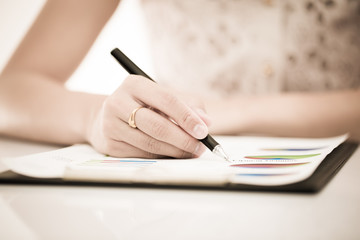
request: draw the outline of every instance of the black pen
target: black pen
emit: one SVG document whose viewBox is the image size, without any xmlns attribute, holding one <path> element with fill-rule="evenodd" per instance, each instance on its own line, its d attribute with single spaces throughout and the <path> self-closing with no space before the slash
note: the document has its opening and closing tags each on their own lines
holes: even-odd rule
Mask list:
<svg viewBox="0 0 360 240">
<path fill-rule="evenodd" d="M 111 51 L 111 54 L 120 64 L 129 74 L 140 75 L 147 78 L 152 81 L 156 82 L 151 78 L 144 72 L 134 63 L 123 53 L 117 48 L 115 48 L 115 49 Z M 230 161 L 229 157 L 228 157 L 223 149 L 219 143 L 214 140 L 212 136 L 208 134 L 204 139 L 200 139 L 201 142 L 209 149 L 215 154 L 223 158 L 228 161 Z"/>
</svg>

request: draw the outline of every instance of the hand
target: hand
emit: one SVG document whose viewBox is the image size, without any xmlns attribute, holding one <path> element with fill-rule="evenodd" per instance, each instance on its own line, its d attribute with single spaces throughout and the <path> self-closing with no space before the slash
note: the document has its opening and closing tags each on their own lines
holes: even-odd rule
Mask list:
<svg viewBox="0 0 360 240">
<path fill-rule="evenodd" d="M 164 158 L 163 157 L 186 158 L 199 157 L 205 150 L 205 146 L 198 140 L 206 137 L 208 133 L 208 129 L 206 123 L 208 119 L 201 105 L 198 101 L 192 101 L 190 105 L 184 101 L 174 92 L 141 76 L 130 75 L 116 91 L 111 96 L 107 97 L 101 106 L 97 107 L 89 124 L 87 134 L 87 140 L 93 145 L 95 149 L 105 154 L 118 157 Z M 132 111 L 141 106 L 145 106 L 137 111 L 135 117 L 136 129 L 128 126 L 128 120 Z"/>
</svg>

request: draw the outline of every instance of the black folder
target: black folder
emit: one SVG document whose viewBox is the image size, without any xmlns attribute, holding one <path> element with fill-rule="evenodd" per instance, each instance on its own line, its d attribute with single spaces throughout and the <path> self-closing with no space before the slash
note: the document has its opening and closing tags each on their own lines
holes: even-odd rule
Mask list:
<svg viewBox="0 0 360 240">
<path fill-rule="evenodd" d="M 260 191 L 283 192 L 315 193 L 323 189 L 326 185 L 336 174 L 346 162 L 358 147 L 358 143 L 348 142 L 344 142 L 337 147 L 329 154 L 326 157 L 310 177 L 302 181 L 286 185 L 270 186 L 251 185 L 243 184 L 228 184 L 220 187 L 218 186 L 185 186 L 179 185 L 175 186 L 152 184 L 138 184 L 130 183 L 132 184 L 116 183 L 104 183 L 77 181 L 66 181 L 59 179 L 47 179 L 33 178 L 20 175 L 10 171 L 5 172 L 0 174 L 0 184 L 43 184 L 75 186 L 106 186 L 129 187 L 142 187 L 165 188 L 198 189 L 228 190 L 239 191 Z"/>
</svg>

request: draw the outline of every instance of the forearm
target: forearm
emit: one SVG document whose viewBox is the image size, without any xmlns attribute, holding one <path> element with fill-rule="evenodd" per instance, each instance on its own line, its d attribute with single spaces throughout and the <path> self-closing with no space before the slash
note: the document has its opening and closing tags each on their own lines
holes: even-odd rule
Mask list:
<svg viewBox="0 0 360 240">
<path fill-rule="evenodd" d="M 45 76 L 30 73 L 18 74 L 7 74 L 0 77 L 0 134 L 6 135 L 39 141 L 43 141 L 64 144 L 72 144 L 86 141 L 87 128 L 94 111 L 104 100 L 104 96 L 69 91 L 65 89 L 64 85 L 56 81 L 51 81 Z"/>
<path fill-rule="evenodd" d="M 221 112 L 209 106 L 211 116 L 215 119 L 212 131 L 221 134 L 260 134 L 282 136 L 305 137 L 325 137 L 348 133 L 352 139 L 360 140 L 360 90 L 349 90 L 347 91 L 339 91 L 319 93 L 291 93 L 267 96 L 262 96 L 240 97 L 226 100 L 224 104 L 230 105 L 228 109 L 233 109 L 233 114 L 227 109 L 221 117 Z M 230 124 L 225 124 L 229 127 L 222 127 L 225 121 L 219 118 L 228 116 L 227 117 Z"/>
<path fill-rule="evenodd" d="M 90 94 L 72 92 L 65 89 L 64 83 L 77 67 L 95 40 L 97 36 L 118 5 L 119 0 L 103 1 L 90 1 L 80 0 L 78 1 L 48 1 L 17 49 L 0 76 L 0 134 L 4 134 L 19 137 L 41 141 L 69 144 L 79 142 L 84 142 L 86 138 L 86 129 L 93 110 L 103 101 L 104 97 Z"/>
</svg>

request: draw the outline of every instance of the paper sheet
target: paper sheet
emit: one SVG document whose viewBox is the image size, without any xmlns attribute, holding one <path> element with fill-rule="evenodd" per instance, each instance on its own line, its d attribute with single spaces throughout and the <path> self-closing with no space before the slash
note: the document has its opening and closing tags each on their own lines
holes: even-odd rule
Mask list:
<svg viewBox="0 0 360 240">
<path fill-rule="evenodd" d="M 94 158 L 99 158 L 103 156 L 103 155 L 95 151 L 91 146 L 83 144 L 85 145 L 76 145 L 58 150 L 24 156 L 23 157 L 11 158 L 3 159 L 3 164 L 7 166 L 12 171 L 26 176 L 38 178 L 62 178 L 65 170 L 66 166 L 72 162 L 83 161 Z"/>
<path fill-rule="evenodd" d="M 153 159 L 119 158 L 108 157 L 95 151 L 88 145 L 77 145 L 54 151 L 26 156 L 18 158 L 8 159 L 4 162 L 12 171 L 28 176 L 40 178 L 61 178 L 74 180 L 137 183 L 200 185 L 220 185 L 228 183 L 238 183 L 260 185 L 282 185 L 297 182 L 305 179 L 310 176 L 321 162 L 333 149 L 346 140 L 346 135 L 332 138 L 312 139 L 284 138 L 256 137 L 216 137 L 233 161 L 231 163 L 219 158 L 208 151 L 199 159 Z"/>
<path fill-rule="evenodd" d="M 258 185 L 283 185 L 298 182 L 311 176 L 323 159 L 336 147 L 346 140 L 348 136 L 345 135 L 337 137 L 316 139 L 294 138 L 276 138 L 248 137 L 240 138 L 235 141 L 226 138 L 221 141 L 225 149 L 236 162 L 230 166 L 237 169 L 236 173 L 231 178 L 231 183 L 236 183 Z"/>
</svg>

